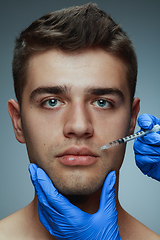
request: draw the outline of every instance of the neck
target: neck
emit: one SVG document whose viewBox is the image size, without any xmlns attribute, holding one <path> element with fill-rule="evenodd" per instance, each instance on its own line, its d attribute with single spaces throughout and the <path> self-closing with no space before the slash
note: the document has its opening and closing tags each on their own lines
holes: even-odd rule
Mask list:
<svg viewBox="0 0 160 240">
<path fill-rule="evenodd" d="M 97 191 L 97 192 L 90 195 L 69 195 L 65 196 L 71 203 L 81 209 L 82 211 L 92 214 L 98 211 L 100 200 L 101 190 Z"/>
<path fill-rule="evenodd" d="M 81 209 L 81 210 L 90 214 L 93 214 L 97 212 L 99 208 L 101 193 L 101 188 L 100 190 L 92 194 L 88 195 L 65 195 L 66 198 L 74 205 Z M 118 193 L 119 175 L 119 173 L 117 173 L 117 178 L 115 186 L 115 196 L 116 204 L 117 208 L 119 208 Z M 35 199 L 36 202 L 38 202 L 37 197 Z"/>
</svg>

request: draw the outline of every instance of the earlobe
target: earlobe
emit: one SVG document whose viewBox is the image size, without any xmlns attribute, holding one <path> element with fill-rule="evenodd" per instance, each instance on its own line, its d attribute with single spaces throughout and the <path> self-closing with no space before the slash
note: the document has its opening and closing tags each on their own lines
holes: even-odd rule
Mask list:
<svg viewBox="0 0 160 240">
<path fill-rule="evenodd" d="M 25 141 L 22 128 L 21 121 L 20 109 L 19 105 L 14 99 L 10 99 L 8 102 L 8 111 L 12 121 L 12 123 L 14 130 L 16 139 L 21 143 L 25 143 Z"/>
<path fill-rule="evenodd" d="M 133 134 L 134 132 L 135 127 L 137 122 L 137 118 L 140 108 L 140 99 L 136 97 L 136 99 L 135 97 L 132 104 L 131 119 L 129 131 L 129 135 Z"/>
</svg>

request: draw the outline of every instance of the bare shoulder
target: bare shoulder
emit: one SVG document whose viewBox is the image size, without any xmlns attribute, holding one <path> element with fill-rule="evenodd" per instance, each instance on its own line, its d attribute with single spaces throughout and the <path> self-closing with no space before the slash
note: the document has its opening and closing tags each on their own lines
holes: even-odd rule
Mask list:
<svg viewBox="0 0 160 240">
<path fill-rule="evenodd" d="M 121 238 L 123 240 L 160 240 L 160 236 L 151 230 L 136 219 L 134 218 L 125 211 L 122 208 L 121 213 L 119 219 L 119 226 Z"/>
<path fill-rule="evenodd" d="M 16 239 L 17 235 L 16 233 L 20 227 L 19 223 L 18 222 L 19 216 L 18 218 L 19 214 L 19 211 L 5 218 L 0 221 L 0 240 L 2 240 L 9 239 L 12 235 L 12 239 Z"/>
<path fill-rule="evenodd" d="M 39 221 L 38 212 L 38 206 L 36 202 L 37 201 L 32 201 L 31 203 L 24 208 L 9 216 L 0 221 L 0 240 L 28 240 L 32 239 L 33 240 L 54 240 L 55 238 L 51 235 L 50 234 Z"/>
<path fill-rule="evenodd" d="M 0 223 L 0 240 L 13 239 L 11 240 L 17 239 L 17 240 L 21 239 L 25 239 L 22 237 L 22 233 L 24 237 L 25 216 L 25 209 L 26 208 L 22 209 L 1 220 Z M 27 229 L 26 230 L 27 232 Z"/>
<path fill-rule="evenodd" d="M 138 237 L 133 239 L 142 240 L 160 240 L 160 236 L 147 227 L 143 224 L 134 218 L 132 217 L 130 217 L 134 219 L 131 220 L 132 226 L 132 232 L 137 235 L 137 236 Z M 136 228 L 136 232 L 135 230 Z"/>
</svg>

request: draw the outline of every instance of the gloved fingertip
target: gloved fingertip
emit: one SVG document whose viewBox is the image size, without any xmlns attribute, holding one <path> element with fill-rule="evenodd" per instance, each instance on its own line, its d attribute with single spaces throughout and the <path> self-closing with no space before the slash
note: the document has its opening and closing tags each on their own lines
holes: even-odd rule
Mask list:
<svg viewBox="0 0 160 240">
<path fill-rule="evenodd" d="M 110 185 L 113 185 L 114 187 L 116 180 L 116 173 L 117 172 L 113 171 L 109 173 L 110 181 Z"/>
<path fill-rule="evenodd" d="M 49 179 L 48 175 L 47 175 L 43 169 L 39 168 L 37 170 L 37 176 L 38 180 L 44 180 L 48 181 Z"/>
<path fill-rule="evenodd" d="M 38 166 L 35 164 L 31 163 L 31 165 L 30 163 L 28 169 L 29 171 L 31 176 L 31 180 L 34 180 L 32 181 L 36 180 L 37 176 L 37 172 Z"/>
<path fill-rule="evenodd" d="M 152 120 L 151 115 L 147 114 L 143 114 L 139 116 L 137 122 L 140 127 L 144 129 L 148 129 L 148 130 L 152 129 L 152 128 L 154 124 L 153 119 Z"/>
<path fill-rule="evenodd" d="M 28 167 L 29 171 L 33 171 L 38 169 L 38 166 L 36 164 L 32 163 L 30 163 Z"/>
<path fill-rule="evenodd" d="M 103 188 L 110 189 L 112 189 L 114 187 L 116 180 L 116 172 L 115 171 L 111 171 L 107 176 L 104 183 Z"/>
</svg>

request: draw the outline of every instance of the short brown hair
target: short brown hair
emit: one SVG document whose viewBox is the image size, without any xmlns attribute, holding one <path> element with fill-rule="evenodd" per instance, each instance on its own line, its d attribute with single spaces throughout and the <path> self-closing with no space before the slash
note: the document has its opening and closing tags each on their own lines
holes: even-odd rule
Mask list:
<svg viewBox="0 0 160 240">
<path fill-rule="evenodd" d="M 127 79 L 132 101 L 135 91 L 137 76 L 137 59 L 132 43 L 126 34 L 119 25 L 115 23 L 111 17 L 105 12 L 98 8 L 96 4 L 89 3 L 81 6 L 77 6 L 64 9 L 47 14 L 32 23 L 26 30 L 22 31 L 20 35 L 16 40 L 12 65 L 15 93 L 18 101 L 21 105 L 22 95 L 27 79 L 27 65 L 29 57 L 34 54 L 50 49 L 57 48 L 67 52 L 72 52 L 80 50 L 84 50 L 87 48 L 99 47 L 120 58 L 124 61 L 127 67 Z"/>
</svg>

